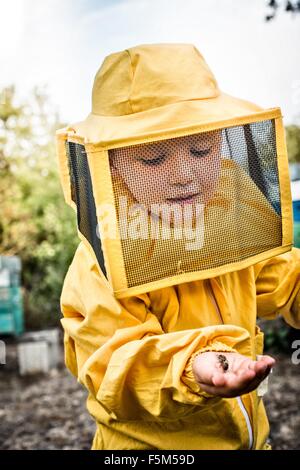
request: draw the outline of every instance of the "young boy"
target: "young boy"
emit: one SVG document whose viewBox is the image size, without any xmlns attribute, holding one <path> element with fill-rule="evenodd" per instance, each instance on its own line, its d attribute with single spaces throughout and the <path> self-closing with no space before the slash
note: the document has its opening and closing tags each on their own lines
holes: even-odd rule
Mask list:
<svg viewBox="0 0 300 470">
<path fill-rule="evenodd" d="M 139 46 L 107 57 L 96 77 L 93 92 L 93 111 L 86 121 L 64 131 L 58 136 L 63 185 L 68 202 L 77 207 L 79 231 L 82 239 L 66 276 L 61 299 L 65 337 L 65 364 L 89 392 L 87 408 L 98 424 L 92 449 L 267 449 L 268 424 L 262 400 L 257 391 L 259 384 L 266 378 L 275 362 L 270 356 L 263 356 L 263 336 L 256 324 L 256 316 L 271 319 L 281 314 L 290 325 L 300 328 L 300 252 L 294 248 L 289 253 L 287 188 L 283 160 L 278 160 L 279 178 L 277 174 L 277 154 L 273 140 L 282 145 L 278 115 L 274 112 L 263 113 L 257 106 L 221 93 L 211 72 L 197 50 L 191 45 L 166 44 Z M 107 198 L 115 204 L 107 223 L 113 219 L 118 225 L 118 240 L 108 244 L 102 221 L 100 229 L 104 252 L 105 266 L 101 261 L 93 232 L 96 224 L 86 216 L 96 211 L 99 222 Z M 120 273 L 125 273 L 125 287 L 122 292 L 115 287 Z M 65 187 L 70 173 L 72 192 Z M 69 160 L 64 152 L 65 142 L 69 147 Z M 270 181 L 270 172 L 275 178 L 275 190 Z M 84 160 L 83 143 L 89 158 Z M 103 269 L 108 268 L 108 280 Z"/>
</svg>

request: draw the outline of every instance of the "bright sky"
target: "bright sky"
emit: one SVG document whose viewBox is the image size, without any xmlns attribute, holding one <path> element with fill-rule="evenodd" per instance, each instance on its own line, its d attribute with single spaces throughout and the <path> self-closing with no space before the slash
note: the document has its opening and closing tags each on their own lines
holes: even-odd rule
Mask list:
<svg viewBox="0 0 300 470">
<path fill-rule="evenodd" d="M 106 55 L 141 43 L 178 42 L 194 43 L 202 53 L 217 79 L 221 89 L 229 94 L 253 101 L 265 107 L 281 106 L 286 124 L 300 119 L 300 15 L 293 17 L 289 14 L 282 14 L 268 24 L 264 20 L 267 9 L 265 0 L 83 0 L 1 0 L 0 57 L 0 87 L 15 83 L 20 96 L 25 98 L 35 85 L 47 85 L 49 95 L 65 121 L 70 122 L 84 119 L 90 110 L 90 101 L 93 78 Z"/>
</svg>

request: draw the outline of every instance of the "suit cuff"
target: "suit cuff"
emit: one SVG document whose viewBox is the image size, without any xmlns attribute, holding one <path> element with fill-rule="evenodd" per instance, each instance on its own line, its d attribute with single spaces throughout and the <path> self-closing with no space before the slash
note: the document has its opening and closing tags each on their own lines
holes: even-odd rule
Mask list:
<svg viewBox="0 0 300 470">
<path fill-rule="evenodd" d="M 202 390 L 195 377 L 193 371 L 193 362 L 197 356 L 206 352 L 237 352 L 236 350 L 220 342 L 215 342 L 210 344 L 205 347 L 198 350 L 191 355 L 187 363 L 184 371 L 182 375 L 182 380 L 189 389 L 196 394 L 206 398 L 216 398 L 216 396 L 208 393 Z"/>
</svg>

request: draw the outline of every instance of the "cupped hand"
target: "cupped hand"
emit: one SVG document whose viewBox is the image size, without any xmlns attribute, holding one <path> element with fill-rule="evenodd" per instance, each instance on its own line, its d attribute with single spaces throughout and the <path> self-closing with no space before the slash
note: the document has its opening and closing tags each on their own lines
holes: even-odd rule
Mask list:
<svg viewBox="0 0 300 470">
<path fill-rule="evenodd" d="M 205 352 L 195 357 L 193 364 L 193 373 L 202 390 L 212 395 L 227 398 L 236 397 L 250 392 L 256 389 L 263 380 L 267 377 L 275 363 L 274 359 L 268 355 L 262 356 L 258 361 L 254 361 L 245 356 L 237 353 L 213 352 Z"/>
</svg>

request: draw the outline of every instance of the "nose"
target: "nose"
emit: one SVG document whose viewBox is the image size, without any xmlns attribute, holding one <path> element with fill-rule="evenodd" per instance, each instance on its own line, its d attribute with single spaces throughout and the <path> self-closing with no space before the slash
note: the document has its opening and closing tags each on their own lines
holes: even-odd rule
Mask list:
<svg viewBox="0 0 300 470">
<path fill-rule="evenodd" d="M 180 152 L 171 160 L 170 181 L 172 185 L 179 186 L 185 186 L 190 183 L 194 180 L 194 176 L 192 168 L 190 156 Z"/>
</svg>

